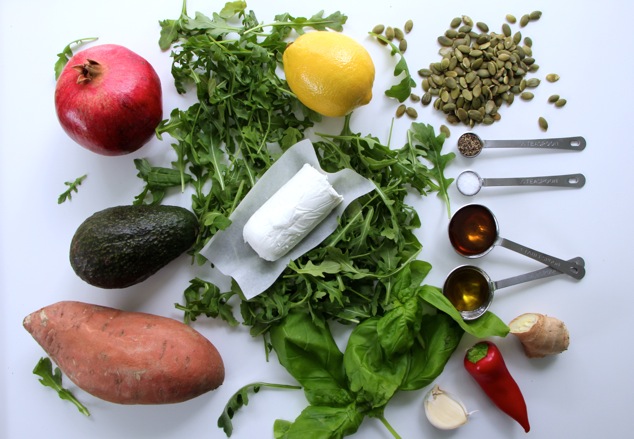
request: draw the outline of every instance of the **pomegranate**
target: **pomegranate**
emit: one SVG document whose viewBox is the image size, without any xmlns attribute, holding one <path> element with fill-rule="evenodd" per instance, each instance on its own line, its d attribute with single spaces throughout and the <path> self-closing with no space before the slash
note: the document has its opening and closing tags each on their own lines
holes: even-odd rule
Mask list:
<svg viewBox="0 0 634 439">
<path fill-rule="evenodd" d="M 134 52 L 120 45 L 106 44 L 92 47 L 79 52 L 70 59 L 58 79 L 55 91 L 55 106 L 58 118 L 65 132 L 76 142 L 87 149 L 99 154 L 109 156 L 124 155 L 137 150 L 151 139 L 157 126 L 162 119 L 162 91 L 159 77 L 149 62 Z"/>
</svg>

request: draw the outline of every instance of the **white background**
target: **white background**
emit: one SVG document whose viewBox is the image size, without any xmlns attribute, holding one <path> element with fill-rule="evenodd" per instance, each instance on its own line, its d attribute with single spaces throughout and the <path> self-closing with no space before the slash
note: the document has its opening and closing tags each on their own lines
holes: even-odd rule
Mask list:
<svg viewBox="0 0 634 439">
<path fill-rule="evenodd" d="M 497 216 L 502 236 L 561 258 L 584 256 L 588 275 L 579 282 L 561 277 L 500 290 L 492 310 L 507 322 L 523 312 L 539 312 L 562 318 L 571 332 L 570 350 L 552 359 L 528 360 L 514 337 L 496 340 L 525 396 L 532 426 L 531 437 L 626 437 L 631 429 L 629 419 L 634 402 L 631 339 L 632 286 L 630 260 L 633 147 L 631 140 L 632 70 L 630 20 L 633 8 L 626 1 L 520 2 L 466 0 L 426 2 L 382 1 L 319 2 L 251 1 L 249 6 L 263 22 L 280 13 L 309 16 L 323 8 L 327 14 L 339 9 L 350 17 L 344 31 L 360 40 L 373 56 L 377 69 L 373 102 L 353 115 L 353 130 L 386 140 L 396 105 L 382 94 L 392 83 L 393 58 L 365 33 L 378 23 L 400 27 L 410 17 L 415 23 L 406 57 L 412 72 L 439 60 L 436 37 L 444 32 L 453 16 L 466 14 L 499 32 L 507 12 L 518 16 L 539 8 L 544 17 L 521 31 L 534 40 L 533 54 L 541 68 L 535 78 L 554 71 L 562 77 L 557 84 L 542 82 L 532 103 L 519 101 L 501 109 L 503 121 L 477 130 L 484 139 L 584 136 L 589 144 L 582 153 L 486 150 L 476 160 L 457 158 L 446 171 L 452 178 L 468 167 L 487 177 L 518 177 L 583 172 L 588 182 L 582 190 L 484 188 L 475 198 L 462 197 L 452 186 L 452 209 L 474 201 L 488 205 Z M 53 106 L 54 81 L 53 68 L 57 53 L 73 39 L 97 36 L 100 43 L 122 43 L 151 61 L 163 82 L 165 117 L 176 105 L 186 109 L 191 98 L 176 95 L 171 79 L 169 54 L 158 50 L 159 20 L 179 17 L 180 1 L 110 0 L 106 2 L 40 1 L 0 2 L 0 201 L 3 210 L 0 219 L 0 436 L 4 438 L 223 438 L 215 423 L 230 395 L 247 383 L 261 381 L 294 383 L 273 355 L 267 364 L 261 340 L 251 338 L 246 327 L 230 328 L 221 321 L 199 320 L 194 326 L 215 343 L 226 362 L 226 381 L 220 389 L 183 404 L 159 406 L 120 406 L 97 400 L 64 380 L 93 413 L 89 419 L 40 384 L 31 371 L 44 352 L 22 327 L 24 315 L 56 301 L 72 299 L 181 318 L 173 306 L 195 273 L 185 255 L 142 284 L 123 290 L 108 291 L 91 287 L 76 277 L 68 262 L 68 245 L 77 225 L 94 212 L 117 204 L 129 204 L 142 187 L 132 160 L 141 156 L 166 165 L 174 158 L 168 144 L 155 139 L 131 156 L 109 158 L 90 153 L 72 142 L 58 125 Z M 402 437 L 524 438 L 524 431 L 489 402 L 462 367 L 462 354 L 475 340 L 467 335 L 436 383 L 461 397 L 473 414 L 469 423 L 457 432 L 439 432 L 426 421 L 422 409 L 423 391 L 398 394 L 386 409 L 386 417 Z M 233 438 L 271 438 L 275 418 L 294 419 L 306 403 L 301 391 L 262 391 L 235 417 Z M 421 257 L 434 265 L 427 281 L 438 286 L 453 267 L 466 262 L 452 251 L 446 238 L 447 214 L 438 198 L 431 196 L 422 200 L 412 199 L 424 223 L 419 235 L 425 247 Z M 495 280 L 540 268 L 538 263 L 499 247 L 478 262 Z M 66 189 L 63 183 L 87 173 L 88 177 L 72 201 L 58 206 L 56 197 Z M 378 420 L 366 419 L 356 437 L 386 439 L 391 437 Z M 220 1 L 189 1 L 190 16 L 198 9 L 209 15 L 223 7 Z M 440 127 L 443 115 L 418 105 L 419 121 Z M 402 146 L 410 121 L 405 117 L 395 122 L 392 144 Z M 556 109 L 545 101 L 554 92 L 568 99 L 566 108 Z M 455 141 L 466 128 L 454 125 L 445 151 L 455 151 Z M 551 122 L 547 134 L 536 126 L 539 115 Z M 170 203 L 189 206 L 186 195 L 171 196 Z M 325 128 L 336 134 L 341 121 L 333 120 Z"/>
</svg>

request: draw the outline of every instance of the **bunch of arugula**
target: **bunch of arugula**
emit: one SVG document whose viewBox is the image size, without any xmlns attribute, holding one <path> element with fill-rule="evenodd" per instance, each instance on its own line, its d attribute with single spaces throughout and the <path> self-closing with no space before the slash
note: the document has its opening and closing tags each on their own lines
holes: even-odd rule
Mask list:
<svg viewBox="0 0 634 439">
<path fill-rule="evenodd" d="M 323 169 L 332 172 L 348 167 L 373 181 L 377 189 L 353 202 L 339 219 L 338 228 L 322 244 L 289 264 L 278 280 L 260 296 L 244 301 L 236 283 L 225 293 L 210 281 L 194 278 L 184 293 L 185 304 L 177 304 L 189 322 L 203 315 L 222 318 L 233 326 L 239 324 L 233 312 L 237 300 L 243 322 L 254 336 L 262 336 L 282 364 L 303 388 L 310 406 L 293 422 L 275 422 L 275 438 L 335 438 L 354 433 L 366 415 L 377 417 L 398 437 L 383 416 L 383 409 L 397 391 L 419 389 L 430 383 L 441 372 L 465 330 L 477 336 L 504 335 L 509 329 L 491 313 L 474 323 L 466 325 L 437 288 L 421 285 L 431 265 L 417 259 L 422 247 L 414 232 L 421 225 L 418 213 L 404 201 L 408 193 L 438 194 L 449 208 L 448 187 L 453 180 L 444 177 L 444 170 L 455 154 L 442 154 L 444 135 L 435 136 L 432 126 L 413 122 L 404 146 L 396 150 L 371 136 L 352 132 L 348 115 L 340 134 L 317 134 L 318 140 L 313 143 Z M 157 129 L 158 136 L 171 135 L 176 158 L 170 168 L 153 166 L 145 159 L 134 161 L 145 186 L 134 203 L 160 203 L 169 189 L 192 187 L 192 207 L 202 224 L 198 240 L 192 251 L 199 263 L 207 262 L 198 252 L 214 234 L 230 225 L 230 215 L 253 185 L 283 151 L 305 137 L 320 117 L 299 103 L 277 71 L 292 30 L 301 35 L 306 28 L 341 31 L 348 17 L 338 12 L 324 17 L 323 11 L 309 18 L 280 14 L 270 23 L 261 25 L 243 1 L 231 2 L 210 18 L 197 11 L 194 18 L 188 17 L 185 2 L 179 19 L 161 21 L 160 48 L 172 50 L 172 72 L 179 94 L 194 86 L 198 101 L 186 110 L 175 109 Z M 236 392 L 218 422 L 230 436 L 234 412 L 248 401 L 247 392 L 276 384 L 252 383 Z M 341 353 L 332 339 L 330 321 L 354 325 L 345 353 Z"/>
</svg>

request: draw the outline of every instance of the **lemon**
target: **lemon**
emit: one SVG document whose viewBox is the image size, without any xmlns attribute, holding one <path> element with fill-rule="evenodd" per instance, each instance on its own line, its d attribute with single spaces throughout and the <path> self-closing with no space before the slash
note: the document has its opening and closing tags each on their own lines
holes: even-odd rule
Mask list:
<svg viewBox="0 0 634 439">
<path fill-rule="evenodd" d="M 332 117 L 344 116 L 356 108 L 369 103 L 372 97 L 372 90 L 375 74 L 375 69 L 371 56 L 363 46 L 352 38 L 337 32 L 323 31 L 313 31 L 300 36 L 286 48 L 283 57 L 284 72 L 290 89 L 305 106 L 325 116 Z"/>
</svg>

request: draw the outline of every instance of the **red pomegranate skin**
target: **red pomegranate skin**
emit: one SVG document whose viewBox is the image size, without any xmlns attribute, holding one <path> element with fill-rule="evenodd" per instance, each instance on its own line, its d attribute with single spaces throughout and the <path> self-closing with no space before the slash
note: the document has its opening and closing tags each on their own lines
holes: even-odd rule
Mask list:
<svg viewBox="0 0 634 439">
<path fill-rule="evenodd" d="M 155 133 L 155 129 L 162 119 L 162 92 L 160 80 L 154 68 L 142 57 L 123 46 L 112 44 L 103 44 L 80 51 L 70 59 L 58 79 L 55 91 L 55 106 L 58 118 L 65 132 L 76 142 L 90 151 L 107 156 L 118 156 L 136 151 L 149 141 Z M 87 65 L 93 71 L 89 80 L 83 75 L 81 66 Z"/>
</svg>

